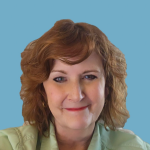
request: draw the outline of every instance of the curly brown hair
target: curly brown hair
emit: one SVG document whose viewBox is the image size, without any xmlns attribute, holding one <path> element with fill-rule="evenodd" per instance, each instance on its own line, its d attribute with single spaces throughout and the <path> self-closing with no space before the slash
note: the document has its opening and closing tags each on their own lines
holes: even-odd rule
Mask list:
<svg viewBox="0 0 150 150">
<path fill-rule="evenodd" d="M 81 62 L 88 58 L 93 51 L 96 51 L 98 55 L 102 58 L 103 65 L 105 73 L 106 85 L 105 85 L 109 90 L 109 94 L 105 100 L 105 104 L 101 113 L 96 122 L 102 119 L 104 122 L 105 129 L 107 130 L 107 125 L 110 129 L 115 130 L 117 126 L 123 127 L 127 120 L 130 116 L 126 106 L 127 86 L 125 82 L 125 79 L 127 75 L 126 70 L 126 61 L 123 53 L 109 41 L 105 34 L 99 29 L 95 26 L 87 23 L 75 23 L 69 19 L 64 19 L 56 22 L 53 27 L 39 38 L 28 44 L 24 51 L 21 54 L 22 59 L 21 62 L 21 68 L 23 72 L 20 78 L 22 85 L 20 93 L 20 96 L 23 101 L 23 105 L 22 114 L 24 118 L 24 121 L 28 121 L 32 125 L 37 127 L 39 134 L 48 137 L 43 133 L 49 129 L 50 125 L 50 121 L 54 124 L 53 120 L 53 116 L 50 110 L 47 102 L 47 98 L 45 90 L 43 86 L 43 82 L 48 79 L 50 73 L 53 68 L 55 59 L 59 59 L 64 62 L 70 65 L 73 65 Z M 78 60 L 74 61 L 67 60 L 67 58 L 72 58 L 77 56 Z"/>
</svg>

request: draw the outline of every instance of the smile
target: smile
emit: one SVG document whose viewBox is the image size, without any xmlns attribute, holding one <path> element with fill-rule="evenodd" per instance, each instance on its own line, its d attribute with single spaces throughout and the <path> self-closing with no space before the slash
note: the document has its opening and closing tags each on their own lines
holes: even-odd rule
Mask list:
<svg viewBox="0 0 150 150">
<path fill-rule="evenodd" d="M 74 108 L 66 108 L 66 110 L 71 111 L 78 111 L 83 110 L 89 106 L 84 106 L 86 107 Z"/>
</svg>

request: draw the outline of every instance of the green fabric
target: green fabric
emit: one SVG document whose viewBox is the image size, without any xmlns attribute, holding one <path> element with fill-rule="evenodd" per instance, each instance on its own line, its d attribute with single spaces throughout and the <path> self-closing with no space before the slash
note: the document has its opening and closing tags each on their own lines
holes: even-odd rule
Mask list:
<svg viewBox="0 0 150 150">
<path fill-rule="evenodd" d="M 44 135 L 40 140 L 38 137 L 38 133 L 37 129 L 29 125 L 13 128 L 9 128 L 4 130 L 0 130 L 0 150 L 59 150 L 57 143 L 57 141 L 55 136 L 55 132 L 53 124 L 51 122 L 50 127 L 50 137 L 45 139 Z M 113 130 L 106 131 L 103 125 L 104 124 L 102 124 L 98 122 L 95 126 L 94 132 L 90 144 L 88 148 L 88 150 L 150 150 L 150 146 L 149 144 L 145 142 L 136 135 L 135 135 L 117 130 L 118 131 L 111 131 Z"/>
</svg>

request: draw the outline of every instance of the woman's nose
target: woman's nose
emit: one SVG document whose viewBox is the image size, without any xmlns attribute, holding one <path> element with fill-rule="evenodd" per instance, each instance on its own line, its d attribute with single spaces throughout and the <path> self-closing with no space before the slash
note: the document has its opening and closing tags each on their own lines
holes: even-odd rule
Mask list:
<svg viewBox="0 0 150 150">
<path fill-rule="evenodd" d="M 68 94 L 67 99 L 74 102 L 78 102 L 82 100 L 85 96 L 84 92 L 83 91 L 83 86 L 79 83 L 75 83 L 71 84 L 68 88 Z"/>
</svg>

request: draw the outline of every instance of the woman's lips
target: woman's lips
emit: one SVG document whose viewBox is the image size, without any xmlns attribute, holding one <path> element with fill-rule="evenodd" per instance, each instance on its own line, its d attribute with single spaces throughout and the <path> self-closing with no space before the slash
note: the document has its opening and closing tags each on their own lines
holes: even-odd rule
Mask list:
<svg viewBox="0 0 150 150">
<path fill-rule="evenodd" d="M 79 111 L 84 109 L 88 107 L 89 106 L 84 106 L 86 107 L 74 108 L 65 108 L 69 111 Z"/>
</svg>

